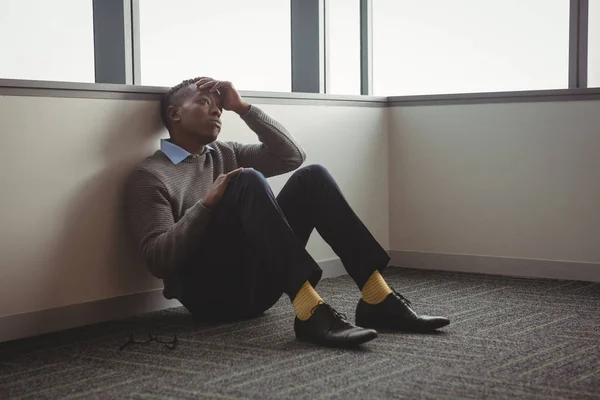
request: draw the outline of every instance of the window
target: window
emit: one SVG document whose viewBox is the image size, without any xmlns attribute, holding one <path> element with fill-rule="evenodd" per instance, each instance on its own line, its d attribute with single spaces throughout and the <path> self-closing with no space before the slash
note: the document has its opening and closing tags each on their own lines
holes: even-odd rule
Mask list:
<svg viewBox="0 0 600 400">
<path fill-rule="evenodd" d="M 185 79 L 201 76 L 208 76 L 219 79 L 232 81 L 237 89 L 287 92 L 291 91 L 291 42 L 290 1 L 268 0 L 241 1 L 237 0 L 169 0 L 139 0 L 140 22 L 141 84 L 155 86 L 172 86 Z"/>
<path fill-rule="evenodd" d="M 407 95 L 507 91 L 568 88 L 569 0 L 385 0 L 373 0 L 373 74 L 375 95 Z"/>
<path fill-rule="evenodd" d="M 54 0 L 50 1 L 34 0 L 0 0 L 0 78 L 62 81 L 95 82 L 94 55 L 94 45 L 92 0 Z"/>
<path fill-rule="evenodd" d="M 360 62 L 360 7 L 359 0 L 329 0 L 329 12 L 327 21 L 329 40 L 328 56 L 329 70 L 329 93 L 359 95 L 361 87 L 360 81 L 361 77 Z"/>
<path fill-rule="evenodd" d="M 588 44 L 588 87 L 600 87 L 600 0 L 594 0 L 589 2 Z"/>
</svg>

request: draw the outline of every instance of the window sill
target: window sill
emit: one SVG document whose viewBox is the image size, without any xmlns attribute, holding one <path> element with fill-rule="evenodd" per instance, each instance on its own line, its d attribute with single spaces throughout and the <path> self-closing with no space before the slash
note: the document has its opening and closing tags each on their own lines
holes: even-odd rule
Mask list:
<svg viewBox="0 0 600 400">
<path fill-rule="evenodd" d="M 427 95 L 399 96 L 369 96 L 287 92 L 241 91 L 242 96 L 251 101 L 261 104 L 290 104 L 325 105 L 332 106 L 337 105 L 379 107 L 464 104 L 530 102 L 569 101 L 600 100 L 600 88 L 589 88 L 587 89 L 569 89 L 526 91 Z M 56 97 L 157 100 L 168 88 L 162 87 L 131 85 L 64 82 L 28 80 L 0 79 L 0 95 L 20 96 Z"/>
</svg>

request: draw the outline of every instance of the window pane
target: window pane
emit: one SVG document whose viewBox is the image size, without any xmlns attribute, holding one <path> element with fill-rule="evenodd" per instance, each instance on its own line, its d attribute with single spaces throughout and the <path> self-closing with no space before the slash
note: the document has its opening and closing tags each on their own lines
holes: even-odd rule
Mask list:
<svg viewBox="0 0 600 400">
<path fill-rule="evenodd" d="M 600 0 L 593 0 L 589 2 L 588 48 L 588 87 L 600 87 Z"/>
<path fill-rule="evenodd" d="M 328 52 L 330 73 L 329 76 L 329 93 L 338 94 L 347 94 L 360 95 L 360 89 L 360 9 L 359 0 L 329 0 L 328 30 L 329 38 L 329 48 Z"/>
<path fill-rule="evenodd" d="M 0 0 L 0 78 L 86 82 L 95 82 L 92 0 Z"/>
<path fill-rule="evenodd" d="M 201 76 L 208 76 L 218 79 L 232 81 L 237 89 L 290 92 L 291 88 L 291 62 L 290 1 L 274 0 L 256 0 L 252 1 L 226 0 L 215 1 L 209 0 L 140 0 L 140 20 L 141 84 L 156 86 L 172 86 L 185 79 Z"/>
<path fill-rule="evenodd" d="M 568 88 L 569 0 L 385 0 L 373 0 L 373 63 L 374 95 L 399 95 L 507 91 Z"/>
</svg>

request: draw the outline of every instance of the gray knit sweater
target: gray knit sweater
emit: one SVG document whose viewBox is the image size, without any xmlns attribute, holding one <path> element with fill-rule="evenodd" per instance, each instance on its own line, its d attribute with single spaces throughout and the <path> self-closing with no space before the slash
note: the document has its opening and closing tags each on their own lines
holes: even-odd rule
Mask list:
<svg viewBox="0 0 600 400">
<path fill-rule="evenodd" d="M 256 134 L 261 144 L 246 145 L 235 142 L 215 142 L 210 145 L 213 149 L 200 155 L 191 155 L 176 165 L 160 150 L 147 158 L 135 170 L 128 181 L 126 196 L 128 221 L 136 243 L 150 272 L 164 281 L 164 297 L 181 299 L 181 266 L 187 263 L 193 248 L 197 246 L 211 217 L 211 210 L 201 204 L 218 175 L 242 167 L 252 167 L 267 177 L 282 174 L 298 168 L 305 161 L 305 153 L 297 142 L 284 127 L 255 106 L 251 106 L 250 110 L 241 117 Z"/>
</svg>

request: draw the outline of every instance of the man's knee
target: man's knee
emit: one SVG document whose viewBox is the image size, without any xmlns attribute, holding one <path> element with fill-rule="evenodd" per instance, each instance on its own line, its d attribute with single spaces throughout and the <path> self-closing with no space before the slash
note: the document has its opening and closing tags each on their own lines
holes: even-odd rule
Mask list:
<svg viewBox="0 0 600 400">
<path fill-rule="evenodd" d="M 246 168 L 235 177 L 236 182 L 241 183 L 252 186 L 263 186 L 268 185 L 266 179 L 263 174 L 256 170 L 252 168 Z"/>
<path fill-rule="evenodd" d="M 329 175 L 329 172 L 323 165 L 319 164 L 314 164 L 304 167 L 308 170 L 313 174 L 324 175 Z"/>
<path fill-rule="evenodd" d="M 329 172 L 323 165 L 319 164 L 313 164 L 301 168 L 297 170 L 297 173 L 301 174 L 305 174 L 317 177 L 330 177 L 330 173 Z"/>
<path fill-rule="evenodd" d="M 225 203 L 229 206 L 237 207 L 242 200 L 246 199 L 245 195 L 255 196 L 271 192 L 270 186 L 262 173 L 251 168 L 245 168 L 244 170 L 232 178 L 226 189 L 222 203 Z"/>
<path fill-rule="evenodd" d="M 312 184 L 322 184 L 320 183 L 328 184 L 335 180 L 334 179 L 329 172 L 323 165 L 317 164 L 313 164 L 303 167 L 296 171 L 296 177 L 301 181 L 303 181 L 307 184 L 314 183 Z"/>
</svg>

